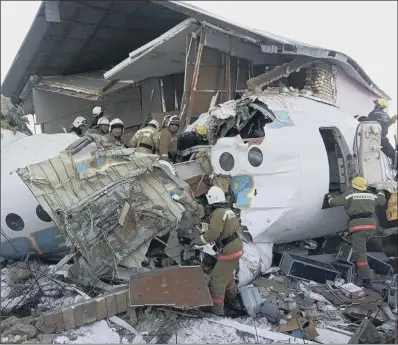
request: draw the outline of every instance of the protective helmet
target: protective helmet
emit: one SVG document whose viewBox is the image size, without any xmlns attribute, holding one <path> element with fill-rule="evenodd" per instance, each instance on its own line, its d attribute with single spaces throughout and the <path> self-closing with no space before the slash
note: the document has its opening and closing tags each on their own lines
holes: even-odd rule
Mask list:
<svg viewBox="0 0 398 345">
<path fill-rule="evenodd" d="M 163 127 L 166 127 L 168 124 L 168 122 L 171 117 L 171 115 L 168 115 L 164 117 L 162 124 Z"/>
<path fill-rule="evenodd" d="M 375 100 L 374 103 L 382 108 L 384 108 L 388 107 L 388 101 L 382 98 L 379 98 Z"/>
<path fill-rule="evenodd" d="M 180 120 L 178 115 L 175 115 L 171 117 L 169 121 L 168 126 L 175 125 L 179 127 L 180 125 Z"/>
<path fill-rule="evenodd" d="M 115 118 L 117 119 L 113 119 L 110 123 L 109 130 L 110 133 L 111 131 L 114 127 L 122 127 L 124 133 L 124 125 L 123 121 L 118 118 Z"/>
<path fill-rule="evenodd" d="M 72 126 L 76 128 L 78 128 L 82 125 L 87 125 L 87 120 L 83 117 L 80 116 L 78 117 L 73 121 Z"/>
<path fill-rule="evenodd" d="M 154 120 L 152 120 L 148 122 L 148 125 L 151 125 L 155 126 L 156 129 L 159 130 L 159 125 L 158 121 Z"/>
<path fill-rule="evenodd" d="M 202 125 L 197 125 L 199 126 L 196 126 L 195 130 L 197 134 L 204 136 L 208 135 L 207 134 L 207 129 L 206 127 Z"/>
<path fill-rule="evenodd" d="M 365 191 L 367 188 L 368 183 L 367 182 L 363 177 L 354 177 L 352 181 L 352 187 L 356 189 L 361 191 Z"/>
<path fill-rule="evenodd" d="M 100 115 L 104 112 L 103 111 L 102 107 L 98 106 L 97 106 L 93 108 L 92 112 L 95 117 Z"/>
<path fill-rule="evenodd" d="M 107 117 L 103 117 L 99 119 L 97 123 L 98 127 L 100 125 L 108 125 L 109 127 L 110 123 L 110 122 L 108 118 Z"/>
<path fill-rule="evenodd" d="M 212 186 L 207 193 L 206 196 L 209 205 L 210 204 L 211 205 L 215 203 L 221 203 L 226 201 L 224 192 L 223 191 L 220 187 L 214 186 Z"/>
</svg>

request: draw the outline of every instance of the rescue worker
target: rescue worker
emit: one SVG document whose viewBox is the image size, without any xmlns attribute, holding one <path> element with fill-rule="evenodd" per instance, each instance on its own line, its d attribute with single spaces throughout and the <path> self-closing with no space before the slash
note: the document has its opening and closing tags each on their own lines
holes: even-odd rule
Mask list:
<svg viewBox="0 0 398 345">
<path fill-rule="evenodd" d="M 170 120 L 171 116 L 172 115 L 168 115 L 164 117 L 162 124 L 162 129 L 166 128 L 168 125 L 168 121 Z"/>
<path fill-rule="evenodd" d="M 69 131 L 70 133 L 74 133 L 78 135 L 79 136 L 83 136 L 85 127 L 89 126 L 88 125 L 87 121 L 84 117 L 80 116 L 78 116 L 73 122 L 71 127 Z"/>
<path fill-rule="evenodd" d="M 366 244 L 368 240 L 372 235 L 372 231 L 376 229 L 375 210 L 377 206 L 385 204 L 386 200 L 383 190 L 378 190 L 376 195 L 367 191 L 367 181 L 362 177 L 354 177 L 351 183 L 353 187 L 341 195 L 334 197 L 328 194 L 328 201 L 331 206 L 344 206 L 349 218 L 348 229 L 353 249 L 353 260 L 356 266 L 358 279 L 362 281 L 362 287 L 372 288 L 373 273 L 368 264 L 366 253 Z"/>
<path fill-rule="evenodd" d="M 387 137 L 389 127 L 397 121 L 397 114 L 390 118 L 385 109 L 388 105 L 388 102 L 384 98 L 380 98 L 374 101 L 375 106 L 373 111 L 369 113 L 367 120 L 370 121 L 374 121 L 378 122 L 381 126 L 382 130 L 381 135 L 381 140 L 382 150 L 390 159 L 394 168 L 397 169 L 397 151 L 393 147 L 389 141 Z"/>
<path fill-rule="evenodd" d="M 126 146 L 122 140 L 121 137 L 124 131 L 124 123 L 118 118 L 111 120 L 109 127 L 109 133 L 105 135 L 106 140 L 110 143 L 120 146 L 126 147 Z"/>
<path fill-rule="evenodd" d="M 197 125 L 199 126 L 196 126 L 194 131 L 188 132 L 184 132 L 179 134 L 177 140 L 177 151 L 182 151 L 195 146 L 202 145 L 208 145 L 209 143 L 207 139 L 207 131 L 206 127 L 202 125 Z"/>
<path fill-rule="evenodd" d="M 161 131 L 159 137 L 158 148 L 160 156 L 160 159 L 168 161 L 171 160 L 172 162 L 177 152 L 177 133 L 180 126 L 180 118 L 176 115 L 171 117 L 168 123 L 168 126 Z"/>
<path fill-rule="evenodd" d="M 213 300 L 212 313 L 220 316 L 224 316 L 224 299 L 231 302 L 235 301 L 238 293 L 233 272 L 238 267 L 239 259 L 243 254 L 243 243 L 238 234 L 240 227 L 239 222 L 234 212 L 227 206 L 224 192 L 218 187 L 212 186 L 206 194 L 207 201 L 211 208 L 206 211 L 210 213 L 209 229 L 206 232 L 199 235 L 192 241 L 191 245 L 203 246 L 211 242 L 216 242 L 218 247 L 221 248 L 221 253 L 217 257 L 217 262 L 212 272 L 209 284 L 210 292 Z"/>
<path fill-rule="evenodd" d="M 152 120 L 148 122 L 147 126 L 137 131 L 130 141 L 130 147 L 136 148 L 136 152 L 148 153 L 149 154 L 156 154 L 158 135 L 159 137 L 159 124 L 157 120 Z"/>
<path fill-rule="evenodd" d="M 94 117 L 94 119 L 90 126 L 90 129 L 96 127 L 98 124 L 99 119 L 103 117 L 104 115 L 104 114 L 103 110 L 101 106 L 97 106 L 93 108 L 92 113 Z"/>
<path fill-rule="evenodd" d="M 100 135 L 106 135 L 108 132 L 109 134 L 109 128 L 110 122 L 108 118 L 106 117 L 101 117 L 98 121 L 97 125 L 90 129 L 89 132 L 90 133 Z"/>
</svg>

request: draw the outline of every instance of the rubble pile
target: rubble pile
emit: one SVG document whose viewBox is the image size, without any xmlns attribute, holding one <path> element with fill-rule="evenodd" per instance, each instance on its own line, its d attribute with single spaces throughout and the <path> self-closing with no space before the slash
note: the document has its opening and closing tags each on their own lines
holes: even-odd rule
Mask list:
<svg viewBox="0 0 398 345">
<path fill-rule="evenodd" d="M 382 281 L 380 292 L 360 288 L 340 277 L 324 283 L 305 280 L 287 275 L 277 266 L 272 267 L 267 274 L 259 277 L 249 285 L 240 288 L 240 299 L 246 316 L 232 312 L 228 318 L 216 317 L 198 309 L 193 305 L 207 305 L 204 299 L 201 303 L 199 295 L 190 294 L 193 302 L 171 302 L 170 297 L 164 298 L 156 285 L 168 280 L 169 268 L 137 273 L 132 276 L 129 285 L 113 285 L 103 284 L 102 288 L 90 289 L 90 296 L 83 292 L 86 288 L 63 277 L 64 272 L 34 260 L 9 265 L 2 269 L 2 307 L 1 342 L 13 343 L 94 343 L 109 339 L 109 343 L 225 343 L 225 341 L 243 343 L 298 342 L 343 343 L 392 343 L 396 342 L 396 328 L 397 312 L 395 293 L 397 276 L 379 276 L 377 280 Z M 149 291 L 159 291 L 154 294 L 148 293 L 139 305 L 134 300 L 140 300 L 139 282 L 148 283 L 152 278 Z M 173 266 L 177 276 L 185 277 L 176 286 L 194 280 L 196 286 L 200 286 L 199 279 L 186 276 L 181 267 Z M 27 300 L 17 304 L 22 292 Z M 6 305 L 17 298 L 12 309 Z M 179 303 L 189 303 L 178 308 Z M 203 275 L 204 288 L 207 283 Z M 37 280 L 36 289 L 29 286 L 34 285 Z M 170 285 L 171 291 L 178 289 Z"/>
</svg>

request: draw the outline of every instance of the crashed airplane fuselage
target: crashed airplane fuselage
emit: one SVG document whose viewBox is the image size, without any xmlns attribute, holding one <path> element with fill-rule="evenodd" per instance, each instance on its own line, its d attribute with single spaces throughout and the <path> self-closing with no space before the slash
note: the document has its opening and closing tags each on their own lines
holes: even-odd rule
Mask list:
<svg viewBox="0 0 398 345">
<path fill-rule="evenodd" d="M 197 123 L 206 124 L 211 146 L 196 149 L 207 153 L 211 171 L 206 171 L 195 159 L 176 164 L 173 169 L 167 168 L 154 156 L 136 154 L 130 149 L 90 154 L 90 145 L 75 155 L 65 152 L 53 158 L 54 148 L 35 162 L 52 158 L 39 164 L 33 164 L 30 155 L 39 148 L 27 144 L 25 154 L 14 158 L 13 168 L 27 166 L 18 173 L 44 209 L 60 228 L 62 234 L 51 235 L 58 240 L 62 235 L 68 239 L 68 244 L 78 248 L 95 274 L 101 275 L 103 267 L 90 260 L 110 254 L 115 264 L 124 263 L 140 252 L 134 261 L 138 266 L 150 238 L 179 227 L 186 210 L 190 215 L 185 219 L 190 222 L 199 215 L 192 216 L 195 208 L 199 206 L 183 182 L 203 175 L 220 176 L 227 179 L 231 196 L 247 234 L 246 253 L 254 259 L 256 267 L 251 276 L 271 267 L 273 244 L 297 241 L 335 234 L 346 229 L 347 218 L 343 208 L 329 208 L 325 202 L 325 194 L 345 191 L 349 186 L 350 177 L 363 174 L 372 185 L 381 184 L 389 197 L 397 190 L 387 158 L 380 150 L 380 126 L 376 123 L 360 123 L 334 106 L 302 95 L 265 93 L 222 104 L 211 109 L 186 130 L 192 130 Z M 139 200 L 135 195 L 144 195 L 145 202 L 153 203 L 157 211 L 151 216 L 166 223 L 153 227 L 157 230 L 124 250 L 118 251 L 115 245 L 119 240 L 116 232 L 125 233 L 121 218 L 126 218 L 133 204 Z M 9 228 L 2 204 L 2 229 L 21 254 L 43 251 L 36 239 L 41 228 L 30 227 L 36 216 L 34 209 L 25 218 L 26 229 L 18 232 Z M 10 196 L 13 185 L 20 190 L 20 200 L 33 198 L 23 183 L 10 180 L 10 187 L 5 191 L 2 187 L 2 200 L 13 200 Z M 167 187 L 162 195 L 161 180 L 184 192 L 185 201 L 175 199 Z M 387 217 L 385 208 L 378 220 L 382 228 L 396 227 L 396 219 Z M 15 210 L 8 204 L 6 212 L 17 214 L 24 206 L 14 201 Z M 11 244 L 2 237 L 2 255 L 15 257 L 17 253 L 5 252 L 4 248 Z M 109 217 L 99 216 L 99 220 L 89 215 L 94 209 L 99 215 L 102 208 Z M 172 210 L 177 204 L 180 216 L 161 216 L 155 213 L 173 214 Z M 158 187 L 148 187 L 148 182 L 138 182 L 148 178 L 156 180 Z M 165 199 L 151 194 L 150 190 L 157 190 Z M 83 233 L 80 229 L 92 229 L 97 227 L 96 232 Z M 130 185 L 129 190 L 115 187 L 122 184 Z M 114 205 L 106 210 L 105 204 L 112 204 L 106 199 L 114 200 Z M 11 172 L 2 166 L 2 176 Z M 51 170 L 58 171 L 53 177 L 48 175 Z M 85 196 L 73 197 L 84 190 Z M 69 199 L 62 200 L 62 193 L 67 194 Z M 59 176 L 63 168 L 68 174 Z M 113 225 L 106 227 L 106 218 Z M 242 258 L 241 263 L 245 264 L 247 256 Z M 134 224 L 137 214 L 130 219 Z M 115 228 L 113 238 L 108 238 Z M 70 134 L 56 134 L 65 137 Z M 146 213 L 144 219 L 151 219 Z M 157 209 L 163 204 L 164 210 Z M 26 242 L 21 248 L 22 239 Z"/>
</svg>

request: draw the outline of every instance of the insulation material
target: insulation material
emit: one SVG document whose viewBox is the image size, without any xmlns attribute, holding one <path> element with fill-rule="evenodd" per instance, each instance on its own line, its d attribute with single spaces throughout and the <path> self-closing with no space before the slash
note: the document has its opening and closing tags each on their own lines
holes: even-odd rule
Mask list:
<svg viewBox="0 0 398 345">
<path fill-rule="evenodd" d="M 134 266 L 142 255 L 142 251 L 155 235 L 164 235 L 179 225 L 190 224 L 195 222 L 200 207 L 192 195 L 187 184 L 170 174 L 157 163 L 158 157 L 154 155 L 133 154 L 133 149 L 111 149 L 107 151 L 100 150 L 102 137 L 92 135 L 98 140 L 97 149 L 75 158 L 70 152 L 64 151 L 53 158 L 18 170 L 17 172 L 44 209 L 52 218 L 70 245 L 76 248 L 82 256 L 79 262 L 83 278 L 88 278 L 117 276 L 117 266 L 122 263 Z"/>
</svg>

